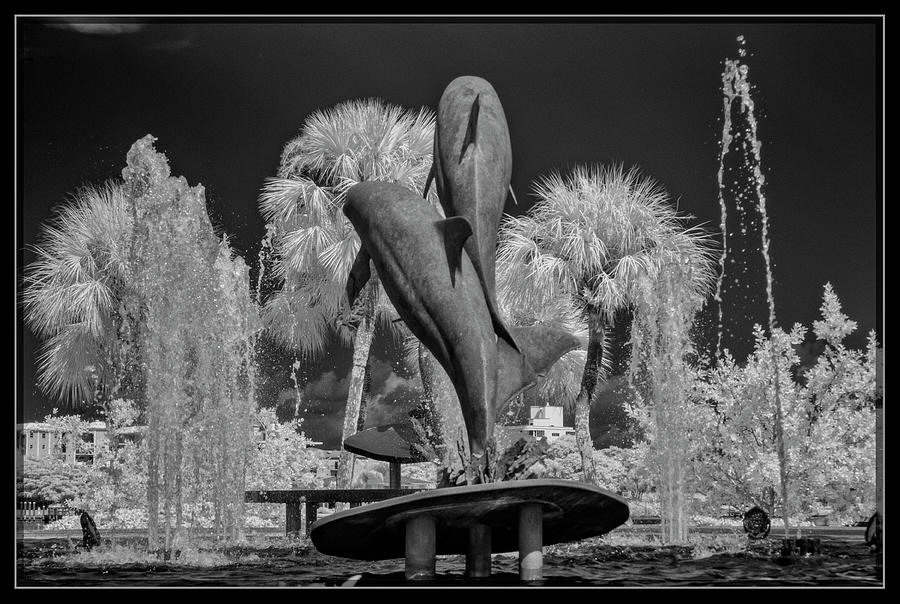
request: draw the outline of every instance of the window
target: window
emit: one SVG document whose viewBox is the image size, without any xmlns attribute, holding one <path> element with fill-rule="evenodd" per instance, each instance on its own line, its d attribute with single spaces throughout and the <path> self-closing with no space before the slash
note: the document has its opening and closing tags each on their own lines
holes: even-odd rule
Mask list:
<svg viewBox="0 0 900 604">
<path fill-rule="evenodd" d="M 558 432 L 554 432 L 553 431 L 552 436 L 559 436 L 560 434 Z"/>
</svg>

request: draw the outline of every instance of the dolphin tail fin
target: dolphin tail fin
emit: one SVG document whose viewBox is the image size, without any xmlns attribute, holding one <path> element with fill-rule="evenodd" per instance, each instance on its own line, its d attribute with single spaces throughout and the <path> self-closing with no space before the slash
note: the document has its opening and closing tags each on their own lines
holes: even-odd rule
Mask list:
<svg viewBox="0 0 900 604">
<path fill-rule="evenodd" d="M 369 266 L 370 256 L 363 246 L 361 248 L 352 265 L 345 290 L 350 306 L 352 307 L 359 293 L 368 281 L 371 275 Z"/>
<path fill-rule="evenodd" d="M 496 404 L 496 413 L 500 413 L 510 399 L 535 384 L 538 377 L 546 375 L 552 365 L 565 354 L 582 346 L 581 340 L 569 333 L 561 329 L 543 325 L 536 325 L 529 327 L 517 327 L 509 328 L 522 352 L 517 351 L 503 338 L 497 339 L 498 355 L 498 374 Z"/>
<path fill-rule="evenodd" d="M 495 403 L 495 413 L 499 414 L 510 400 L 517 395 L 531 387 L 535 384 L 537 376 L 524 355 L 511 346 L 509 342 L 503 338 L 498 337 L 496 345 L 498 353 L 497 366 L 497 389 Z"/>
<path fill-rule="evenodd" d="M 569 332 L 559 328 L 539 324 L 528 327 L 514 327 L 510 329 L 525 356 L 537 375 L 545 376 L 551 367 L 564 355 L 571 351 L 585 346 L 581 340 Z"/>
<path fill-rule="evenodd" d="M 446 219 L 437 221 L 437 225 L 443 233 L 444 244 L 451 276 L 451 284 L 455 287 L 456 274 L 461 270 L 461 259 L 463 246 L 467 238 L 472 235 L 473 230 L 471 224 L 465 217 L 459 216 L 455 216 Z"/>
<path fill-rule="evenodd" d="M 480 94 L 478 94 L 472 104 L 469 115 L 469 119 L 466 132 L 460 152 L 459 161 L 460 164 L 469 146 L 475 144 L 477 135 L 477 126 L 480 107 Z"/>
</svg>

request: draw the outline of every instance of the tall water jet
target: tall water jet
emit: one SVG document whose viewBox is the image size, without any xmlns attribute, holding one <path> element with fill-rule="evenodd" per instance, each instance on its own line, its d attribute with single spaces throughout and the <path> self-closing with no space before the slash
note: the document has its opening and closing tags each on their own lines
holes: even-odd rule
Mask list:
<svg viewBox="0 0 900 604">
<path fill-rule="evenodd" d="M 704 298 L 689 286 L 698 267 L 692 266 L 689 259 L 669 261 L 656 274 L 643 276 L 637 285 L 632 326 L 632 353 L 628 374 L 628 382 L 635 396 L 634 409 L 650 440 L 650 461 L 655 465 L 659 491 L 662 539 L 669 544 L 687 541 L 692 489 L 686 469 L 689 465 L 693 416 L 691 409 L 692 362 L 696 353 L 690 335 L 697 313 L 703 305 Z"/>
<path fill-rule="evenodd" d="M 768 308 L 767 322 L 770 338 L 774 333 L 776 322 L 766 200 L 763 190 L 765 179 L 761 167 L 761 143 L 757 134 L 757 121 L 748 76 L 750 67 L 741 61 L 746 57 L 745 39 L 742 35 L 737 37 L 739 58 L 734 60 L 726 59 L 722 75 L 724 111 L 722 146 L 718 176 L 720 205 L 722 213 L 723 249 L 720 265 L 721 270 L 715 299 L 719 304 L 719 335 L 717 345 L 717 355 L 721 352 L 723 335 L 722 286 L 725 277 L 728 235 L 735 233 L 728 230 L 725 198 L 729 185 L 725 182 L 726 156 L 730 151 L 738 151 L 737 176 L 731 183 L 735 187 L 733 192 L 741 220 L 741 235 L 747 237 L 752 223 L 758 225 L 761 254 L 764 262 L 766 299 Z M 790 508 L 788 495 L 787 452 L 784 444 L 783 427 L 784 422 L 777 362 L 773 346 L 772 368 L 775 409 L 775 431 L 780 477 L 783 522 L 786 537 L 789 531 Z M 752 276 L 745 264 L 743 271 L 744 288 L 753 288 Z M 749 209 L 755 210 L 754 221 L 747 223 L 745 218 Z M 746 313 L 739 313 L 742 321 L 753 318 Z"/>
<path fill-rule="evenodd" d="M 260 251 L 258 255 L 258 270 L 256 292 L 256 303 L 261 306 L 264 302 L 263 289 L 267 285 L 265 280 L 267 264 L 272 262 L 273 251 L 273 240 L 277 235 L 277 227 L 268 223 L 266 226 L 266 233 L 261 242 Z"/>
<path fill-rule="evenodd" d="M 258 319 L 256 308 L 250 293 L 248 268 L 241 258 L 232 256 L 229 245 L 215 235 L 207 214 L 203 186 L 190 187 L 184 177 L 171 178 L 167 158 L 153 148 L 154 137 L 148 135 L 131 146 L 122 175 L 134 206 L 134 228 L 131 270 L 141 298 L 141 335 L 139 342 L 145 379 L 146 413 L 148 424 L 148 534 L 150 550 L 158 548 L 161 515 L 165 550 L 177 549 L 186 537 L 185 512 L 213 513 L 215 534 L 221 539 L 241 539 L 243 516 L 244 471 L 252 443 L 251 420 L 254 409 L 255 367 L 253 356 Z"/>
<path fill-rule="evenodd" d="M 752 349 L 752 339 L 746 326 L 756 323 L 766 325 L 774 312 L 769 258 L 766 208 L 762 190 L 764 179 L 761 169 L 760 151 L 761 145 L 757 135 L 757 124 L 748 76 L 749 67 L 740 61 L 746 56 L 744 36 L 738 36 L 739 59 L 726 60 L 721 78 L 723 98 L 723 126 L 717 179 L 723 241 L 719 275 L 715 296 L 719 314 L 716 357 L 726 348 L 738 358 L 746 356 Z M 754 254 L 758 248 L 762 255 Z"/>
</svg>

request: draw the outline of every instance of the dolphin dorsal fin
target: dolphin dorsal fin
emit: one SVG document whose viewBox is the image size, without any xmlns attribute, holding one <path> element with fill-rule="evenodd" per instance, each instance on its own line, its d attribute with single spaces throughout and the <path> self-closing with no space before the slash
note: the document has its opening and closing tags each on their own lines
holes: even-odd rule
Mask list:
<svg viewBox="0 0 900 604">
<path fill-rule="evenodd" d="M 368 281 L 371 275 L 369 266 L 370 256 L 364 247 L 361 247 L 353 263 L 350 271 L 345 289 L 350 306 L 352 307 L 359 293 Z"/>
<path fill-rule="evenodd" d="M 475 144 L 477 135 L 477 126 L 480 107 L 479 98 L 480 98 L 480 94 L 478 94 L 473 102 L 470 110 L 468 123 L 466 132 L 460 152 L 459 161 L 460 164 L 469 146 Z"/>
<path fill-rule="evenodd" d="M 461 270 L 461 258 L 463 251 L 463 246 L 468 237 L 472 235 L 473 230 L 470 222 L 465 217 L 459 216 L 456 216 L 437 221 L 436 224 L 443 235 L 445 250 L 450 271 L 451 283 L 455 288 L 456 274 Z"/>
</svg>

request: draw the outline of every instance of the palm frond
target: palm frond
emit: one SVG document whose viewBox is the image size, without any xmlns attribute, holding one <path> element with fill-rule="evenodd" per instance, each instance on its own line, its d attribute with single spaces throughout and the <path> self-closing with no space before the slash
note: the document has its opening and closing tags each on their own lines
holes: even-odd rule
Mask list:
<svg viewBox="0 0 900 604">
<path fill-rule="evenodd" d="M 337 241 L 338 237 L 334 230 L 334 225 L 330 223 L 313 224 L 308 227 L 300 228 L 284 233 L 277 245 L 281 257 L 291 270 L 298 272 L 306 272 L 314 265 L 318 263 L 322 253 Z"/>
<path fill-rule="evenodd" d="M 86 324 L 73 323 L 66 326 L 57 333 L 46 340 L 37 359 L 38 369 L 37 384 L 44 393 L 53 398 L 74 404 L 94 401 L 95 376 L 103 382 L 105 376 L 101 366 L 102 352 L 97 339 Z"/>
<path fill-rule="evenodd" d="M 325 350 L 332 332 L 329 320 L 321 305 L 316 304 L 316 292 L 314 287 L 306 287 L 294 291 L 282 290 L 275 293 L 261 310 L 260 317 L 267 334 L 279 344 L 298 351 L 306 358 L 315 358 L 321 355 Z"/>
<path fill-rule="evenodd" d="M 347 191 L 362 180 L 383 180 L 397 182 L 420 192 L 430 169 L 435 114 L 429 109 L 422 108 L 414 112 L 376 98 L 347 101 L 313 113 L 305 121 L 299 135 L 285 144 L 276 179 L 268 179 L 260 197 L 260 209 L 277 234 L 273 239 L 274 275 L 283 281 L 284 294 L 270 300 L 272 308 L 264 312 L 272 326 L 289 324 L 272 318 L 282 314 L 286 317 L 303 309 L 297 320 L 309 325 L 309 330 L 299 329 L 301 335 L 309 331 L 311 342 L 301 347 L 312 354 L 322 347 L 321 325 L 329 325 L 333 336 L 344 342 L 352 341 L 354 334 L 342 290 L 360 243 L 357 234 L 340 211 Z M 386 297 L 380 295 L 376 301 L 378 322 L 397 317 Z M 314 282 L 315 298 L 298 299 L 299 292 L 306 292 Z"/>
<path fill-rule="evenodd" d="M 419 374 L 419 349 L 421 342 L 404 326 L 398 330 L 401 334 L 400 353 L 402 366 L 412 375 Z"/>
<path fill-rule="evenodd" d="M 114 292 L 124 288 L 128 279 L 128 244 L 132 227 L 132 219 L 123 185 L 111 182 L 99 187 L 84 187 L 78 191 L 72 203 L 58 208 L 54 216 L 43 228 L 40 243 L 32 248 L 37 259 L 26 268 L 21 299 L 27 324 L 42 337 L 53 336 L 73 323 L 83 324 L 93 337 L 101 337 L 105 321 L 112 311 Z"/>
<path fill-rule="evenodd" d="M 530 258 L 545 258 L 550 254 L 564 261 L 570 278 L 589 287 L 580 294 L 587 303 L 600 305 L 606 315 L 611 317 L 620 308 L 629 304 L 630 284 L 645 272 L 656 270 L 660 263 L 676 255 L 697 266 L 693 287 L 700 293 L 708 290 L 713 275 L 711 238 L 696 227 L 685 228 L 684 223 L 688 216 L 679 215 L 664 189 L 651 179 L 642 176 L 637 167 L 625 171 L 621 165 L 605 166 L 579 166 L 573 169 L 564 177 L 556 171 L 538 180 L 533 188 L 538 200 L 529 213 L 531 220 L 540 226 L 527 235 L 521 233 L 523 225 L 510 222 L 505 244 L 516 254 L 527 253 Z M 543 272 L 549 280 L 551 273 L 563 274 L 556 262 L 532 263 L 533 270 Z M 524 281 L 518 272 L 516 282 L 523 284 L 545 284 L 539 277 Z M 505 249 L 497 256 L 511 264 L 522 259 L 503 256 Z M 532 250 L 517 238 L 531 238 Z"/>
<path fill-rule="evenodd" d="M 586 361 L 586 350 L 578 349 L 563 355 L 549 370 L 546 376 L 539 379 L 537 384 L 538 396 L 549 403 L 562 406 L 567 409 L 571 409 L 580 391 L 580 384 Z"/>
<path fill-rule="evenodd" d="M 346 283 L 350 270 L 360 248 L 360 240 L 351 227 L 344 234 L 329 245 L 319 254 L 319 261 L 326 271 L 331 275 L 333 280 L 342 285 Z"/>
</svg>

